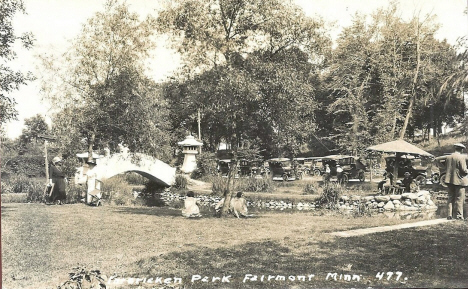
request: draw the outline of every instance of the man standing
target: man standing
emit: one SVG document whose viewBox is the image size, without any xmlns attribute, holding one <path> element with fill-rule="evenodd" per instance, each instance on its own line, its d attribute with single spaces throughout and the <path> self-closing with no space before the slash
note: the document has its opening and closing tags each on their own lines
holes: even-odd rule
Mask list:
<svg viewBox="0 0 468 289">
<path fill-rule="evenodd" d="M 342 184 L 340 183 L 342 183 L 343 174 L 343 170 L 339 164 L 336 165 L 337 179 L 338 183 Z"/>
<path fill-rule="evenodd" d="M 457 219 L 463 220 L 463 208 L 465 197 L 465 188 L 468 184 L 467 156 L 462 154 L 463 149 L 465 149 L 464 145 L 460 143 L 456 143 L 454 146 L 455 152 L 445 157 L 445 162 L 446 170 L 445 181 L 448 187 L 448 202 L 447 200 L 448 215 L 447 219 L 451 220 L 454 216 L 454 210 Z M 438 158 L 439 161 L 442 158 Z"/>
</svg>

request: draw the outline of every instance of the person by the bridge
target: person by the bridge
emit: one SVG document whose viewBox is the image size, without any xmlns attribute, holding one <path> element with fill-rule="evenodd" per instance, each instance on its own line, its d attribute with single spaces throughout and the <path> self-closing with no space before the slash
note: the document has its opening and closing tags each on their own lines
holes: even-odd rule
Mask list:
<svg viewBox="0 0 468 289">
<path fill-rule="evenodd" d="M 447 211 L 447 219 L 455 218 L 460 220 L 464 220 L 463 211 L 463 207 L 465 199 L 465 190 L 468 185 L 468 179 L 467 156 L 462 154 L 463 150 L 465 146 L 459 142 L 454 145 L 454 152 L 447 156 L 440 157 L 435 160 L 439 161 L 445 158 L 445 165 L 446 169 L 445 182 L 447 185 L 448 190 Z"/>
<path fill-rule="evenodd" d="M 66 201 L 66 175 L 62 172 L 61 168 L 62 164 L 62 159 L 57 156 L 53 158 L 51 163 L 49 167 L 49 181 L 48 185 L 52 190 L 49 195 L 49 200 L 51 203 L 62 204 Z"/>
<path fill-rule="evenodd" d="M 182 214 L 183 216 L 188 218 L 195 217 L 201 217 L 200 211 L 198 205 L 198 200 L 196 199 L 193 191 L 189 191 L 187 194 L 184 204 L 184 209 L 182 210 Z"/>
</svg>

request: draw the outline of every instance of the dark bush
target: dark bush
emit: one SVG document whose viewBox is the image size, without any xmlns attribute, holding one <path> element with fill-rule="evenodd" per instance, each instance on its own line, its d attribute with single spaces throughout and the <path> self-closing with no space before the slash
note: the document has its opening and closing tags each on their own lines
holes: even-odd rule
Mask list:
<svg viewBox="0 0 468 289">
<path fill-rule="evenodd" d="M 339 199 L 342 194 L 344 190 L 342 186 L 339 183 L 335 182 L 328 182 L 323 185 L 322 190 L 323 190 L 321 195 L 320 196 L 317 200 L 320 206 L 331 209 L 336 209 L 338 204 Z"/>
<path fill-rule="evenodd" d="M 175 182 L 174 187 L 177 189 L 185 189 L 187 188 L 188 182 L 187 178 L 183 175 L 177 175 L 175 179 Z"/>
<path fill-rule="evenodd" d="M 274 191 L 275 187 L 273 180 L 270 178 L 243 178 L 237 180 L 236 187 L 235 189 L 238 191 L 259 192 L 270 192 Z"/>
</svg>

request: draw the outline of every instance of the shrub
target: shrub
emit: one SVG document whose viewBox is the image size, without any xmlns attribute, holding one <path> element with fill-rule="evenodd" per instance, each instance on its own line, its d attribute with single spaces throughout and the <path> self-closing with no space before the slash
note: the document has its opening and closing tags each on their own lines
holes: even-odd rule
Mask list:
<svg viewBox="0 0 468 289">
<path fill-rule="evenodd" d="M 212 192 L 217 195 L 222 195 L 224 192 L 226 186 L 227 178 L 219 177 L 214 177 L 212 181 Z"/>
<path fill-rule="evenodd" d="M 236 186 L 236 190 L 240 191 L 257 192 L 272 192 L 275 188 L 273 181 L 271 178 L 247 178 L 245 179 L 239 179 L 237 182 Z"/>
<path fill-rule="evenodd" d="M 11 194 L 2 194 L 1 197 L 1 202 L 4 203 L 27 203 L 27 194 L 25 193 L 17 193 L 13 194 L 9 193 Z"/>
<path fill-rule="evenodd" d="M 174 187 L 177 189 L 185 189 L 187 188 L 188 182 L 187 178 L 183 175 L 177 175 L 175 179 L 175 182 Z"/>
<path fill-rule="evenodd" d="M 136 173 L 134 173 L 132 172 L 125 175 L 125 179 L 128 184 L 135 185 L 145 185 L 148 181 L 148 179 Z"/>
<path fill-rule="evenodd" d="M 129 205 L 134 198 L 133 197 L 132 190 L 125 180 L 125 176 L 119 175 L 103 181 L 101 189 L 102 195 L 102 199 L 106 201 L 111 204 L 122 205 Z"/>
<path fill-rule="evenodd" d="M 217 166 L 216 157 L 214 153 L 204 152 L 202 154 L 197 157 L 197 169 L 191 173 L 191 178 L 196 179 L 198 179 L 204 176 L 209 175 L 213 175 L 217 174 Z"/>
<path fill-rule="evenodd" d="M 313 183 L 308 183 L 304 186 L 303 191 L 304 194 L 319 194 L 320 190 L 320 189 L 317 183 L 315 182 L 311 182 Z"/>
<path fill-rule="evenodd" d="M 323 190 L 320 196 L 317 200 L 318 204 L 327 208 L 332 209 L 336 209 L 337 207 L 338 201 L 343 192 L 343 188 L 339 183 L 335 182 L 328 182 L 323 185 L 322 190 Z"/>
<path fill-rule="evenodd" d="M 82 200 L 86 195 L 86 186 L 83 186 L 72 183 L 69 183 L 69 185 L 67 185 L 66 192 L 66 198 L 67 196 L 66 203 L 72 204 L 75 203 L 80 203 Z"/>
</svg>

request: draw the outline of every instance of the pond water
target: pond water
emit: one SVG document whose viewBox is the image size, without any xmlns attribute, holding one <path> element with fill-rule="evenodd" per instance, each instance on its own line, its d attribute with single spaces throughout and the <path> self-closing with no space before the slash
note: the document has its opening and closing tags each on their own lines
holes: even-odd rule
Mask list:
<svg viewBox="0 0 468 289">
<path fill-rule="evenodd" d="M 431 219 L 446 218 L 447 216 L 446 200 L 436 201 L 437 209 L 435 210 L 409 211 L 384 211 L 372 210 L 370 211 L 371 215 L 375 215 L 377 217 L 382 217 L 404 219 Z M 267 213 L 288 214 L 298 214 L 312 212 L 319 212 L 325 209 L 293 208 L 280 208 L 248 206 L 249 214 L 259 215 Z M 212 206 L 204 205 L 200 205 L 200 213 L 203 215 L 217 215 L 213 205 Z M 168 206 L 182 209 L 184 205 L 184 200 L 175 200 L 167 203 Z M 468 203 L 465 203 L 464 210 L 464 216 L 467 216 L 468 210 Z M 344 211 L 341 213 L 352 215 L 356 213 L 352 211 Z"/>
</svg>

